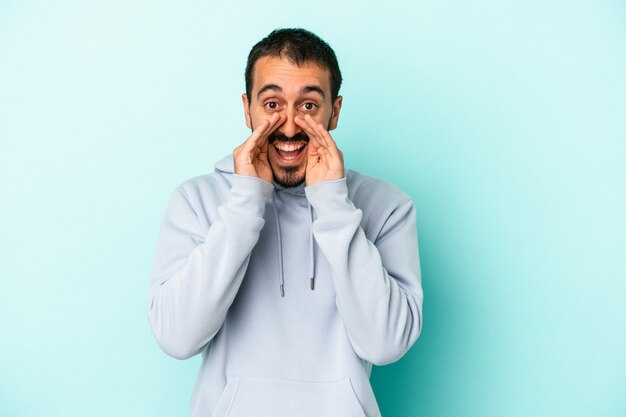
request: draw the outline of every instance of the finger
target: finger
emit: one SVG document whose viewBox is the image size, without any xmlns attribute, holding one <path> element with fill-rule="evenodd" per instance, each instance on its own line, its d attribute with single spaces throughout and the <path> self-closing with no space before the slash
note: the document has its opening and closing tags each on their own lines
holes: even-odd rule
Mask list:
<svg viewBox="0 0 626 417">
<path fill-rule="evenodd" d="M 268 127 L 264 133 L 265 138 L 266 138 L 271 134 L 286 121 L 287 116 L 281 113 L 274 113 L 272 116 L 270 125 Z"/>
<path fill-rule="evenodd" d="M 306 132 L 309 137 L 310 141 L 316 148 L 325 144 L 322 142 L 318 131 L 316 130 L 314 121 L 312 124 L 312 118 L 310 121 L 305 118 L 299 117 L 294 118 L 294 121 Z"/>
<path fill-rule="evenodd" d="M 275 113 L 269 118 L 263 120 L 259 126 L 255 129 L 251 135 L 244 144 L 245 144 L 245 150 L 250 151 L 258 147 L 263 146 L 268 134 L 275 125 L 280 119 L 280 115 Z"/>
<path fill-rule="evenodd" d="M 244 143 L 243 146 L 244 150 L 250 150 L 258 146 L 258 143 L 262 135 L 268 128 L 271 123 L 270 119 L 265 119 L 254 129 L 252 133 Z"/>
<path fill-rule="evenodd" d="M 312 123 L 319 136 L 324 144 L 328 147 L 333 148 L 337 148 L 336 144 L 334 140 L 326 128 L 320 123 L 316 123 L 310 116 L 311 115 L 307 115 L 310 123 Z"/>
<path fill-rule="evenodd" d="M 256 143 L 256 146 L 261 147 L 265 147 L 268 143 L 268 139 L 271 134 L 279 127 L 283 124 L 286 119 L 285 115 L 277 113 L 273 113 L 269 120 L 269 125 L 264 129 Z"/>
<path fill-rule="evenodd" d="M 326 129 L 320 124 L 315 122 L 310 116 L 306 115 L 303 119 L 311 132 L 310 136 L 314 138 L 312 142 L 317 149 L 317 155 L 322 162 L 326 165 L 329 166 L 331 159 L 337 159 L 342 160 L 339 154 L 340 152 L 337 148 L 334 141 Z"/>
<path fill-rule="evenodd" d="M 309 115 L 304 116 L 311 127 L 315 132 L 315 136 L 322 147 L 330 149 L 337 148 L 334 141 L 324 126 L 320 123 L 315 122 Z"/>
</svg>

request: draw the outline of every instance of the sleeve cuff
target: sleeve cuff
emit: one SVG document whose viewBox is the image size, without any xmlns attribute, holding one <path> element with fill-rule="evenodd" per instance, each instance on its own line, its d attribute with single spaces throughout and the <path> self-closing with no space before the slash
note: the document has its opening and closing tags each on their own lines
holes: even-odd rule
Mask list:
<svg viewBox="0 0 626 417">
<path fill-rule="evenodd" d="M 225 206 L 234 211 L 248 214 L 252 214 L 260 217 L 264 217 L 265 205 L 273 190 L 273 185 L 257 177 L 237 174 L 233 174 L 232 184 L 229 196 Z"/>
<path fill-rule="evenodd" d="M 325 217 L 342 213 L 346 213 L 353 212 L 356 208 L 348 196 L 347 180 L 344 178 L 337 180 L 326 181 L 305 187 L 305 193 L 309 202 L 314 209 L 318 217 Z"/>
</svg>

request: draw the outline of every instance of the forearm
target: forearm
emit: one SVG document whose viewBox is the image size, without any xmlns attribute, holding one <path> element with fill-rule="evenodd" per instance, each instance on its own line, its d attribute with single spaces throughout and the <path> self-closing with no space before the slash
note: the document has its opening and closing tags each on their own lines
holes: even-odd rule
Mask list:
<svg viewBox="0 0 626 417">
<path fill-rule="evenodd" d="M 313 229 L 316 241 L 331 266 L 336 293 L 336 304 L 356 353 L 364 359 L 376 364 L 385 364 L 397 360 L 413 345 L 421 330 L 422 291 L 420 281 L 416 230 L 412 205 L 410 201 L 393 214 L 395 225 L 388 225 L 395 230 L 385 235 L 377 245 L 368 240 L 361 226 L 362 212 L 348 199 L 345 179 L 307 189 L 307 195 L 317 214 Z"/>
<path fill-rule="evenodd" d="M 226 203 L 218 208 L 219 218 L 212 223 L 202 242 L 196 245 L 194 237 L 193 213 L 180 213 L 185 211 L 184 202 L 174 201 L 180 198 L 175 196 L 163 222 L 150 289 L 149 318 L 154 335 L 164 351 L 177 358 L 185 358 L 195 355 L 215 336 L 224 321 L 227 311 L 236 296 L 246 270 L 251 252 L 257 241 L 264 222 L 263 217 L 265 202 L 271 191 L 271 184 L 262 182 L 258 178 L 235 176 L 231 193 Z"/>
</svg>

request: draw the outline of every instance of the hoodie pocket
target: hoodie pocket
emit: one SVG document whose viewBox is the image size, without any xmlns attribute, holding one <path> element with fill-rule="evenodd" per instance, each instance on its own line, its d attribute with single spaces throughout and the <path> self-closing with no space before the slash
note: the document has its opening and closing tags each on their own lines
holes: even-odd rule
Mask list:
<svg viewBox="0 0 626 417">
<path fill-rule="evenodd" d="M 246 377 L 229 377 L 227 384 L 212 417 L 321 417 L 366 417 L 352 387 L 349 377 L 340 380 L 328 382 L 307 382 Z"/>
</svg>

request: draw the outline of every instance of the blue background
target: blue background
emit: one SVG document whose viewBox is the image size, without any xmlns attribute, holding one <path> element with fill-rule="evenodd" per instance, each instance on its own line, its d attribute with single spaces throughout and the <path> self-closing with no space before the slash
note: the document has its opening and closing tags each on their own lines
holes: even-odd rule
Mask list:
<svg viewBox="0 0 626 417">
<path fill-rule="evenodd" d="M 343 110 L 335 136 L 349 167 L 394 182 L 415 199 L 425 295 L 423 336 L 403 359 L 387 367 L 374 367 L 372 382 L 384 416 L 512 416 L 625 417 L 626 413 L 626 7 L 625 1 L 481 1 L 319 2 L 85 1 L 1 1 L 0 11 L 0 416 L 185 416 L 199 358 L 181 362 L 162 354 L 150 332 L 146 315 L 148 282 L 161 218 L 173 188 L 185 179 L 212 171 L 212 164 L 248 137 L 240 101 L 246 55 L 253 44 L 276 27 L 306 27 L 327 40 L 336 50 L 345 79 Z"/>
</svg>

